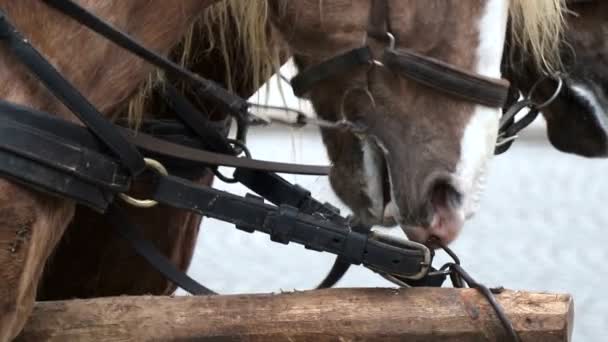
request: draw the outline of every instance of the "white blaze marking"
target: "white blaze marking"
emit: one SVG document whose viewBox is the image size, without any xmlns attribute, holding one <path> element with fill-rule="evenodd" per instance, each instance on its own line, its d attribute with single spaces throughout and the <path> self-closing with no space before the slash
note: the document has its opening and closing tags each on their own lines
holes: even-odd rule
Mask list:
<svg viewBox="0 0 608 342">
<path fill-rule="evenodd" d="M 608 128 L 607 115 L 606 111 L 600 103 L 597 97 L 589 87 L 581 83 L 572 83 L 574 84 L 569 84 L 569 88 L 577 95 L 588 103 L 592 110 L 592 114 L 596 117 L 597 120 L 604 132 L 608 133 Z"/>
<path fill-rule="evenodd" d="M 469 216 L 476 210 L 479 195 L 488 161 L 493 155 L 501 109 L 477 105 L 470 120 L 465 128 L 461 143 L 461 156 L 455 173 L 456 188 L 461 191 L 464 196 L 463 210 L 462 215 Z M 475 71 L 482 75 L 495 78 L 501 76 L 500 69 L 504 45 L 509 6 L 509 0 L 487 0 L 483 15 L 479 23 L 479 45 L 477 53 L 477 66 Z"/>
<path fill-rule="evenodd" d="M 365 178 L 365 192 L 371 201 L 370 214 L 375 218 L 382 218 L 384 209 L 383 182 L 383 176 L 381 173 L 382 157 L 375 147 L 371 145 L 373 143 L 365 139 L 362 146 L 363 156 L 363 170 Z"/>
</svg>

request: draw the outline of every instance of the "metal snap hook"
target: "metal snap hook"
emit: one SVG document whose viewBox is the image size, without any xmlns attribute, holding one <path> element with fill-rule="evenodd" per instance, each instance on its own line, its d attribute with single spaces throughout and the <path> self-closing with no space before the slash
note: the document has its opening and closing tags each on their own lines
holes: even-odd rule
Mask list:
<svg viewBox="0 0 608 342">
<path fill-rule="evenodd" d="M 533 85 L 528 94 L 526 98 L 533 102 L 532 103 L 535 108 L 539 110 L 545 108 L 554 102 L 562 91 L 564 83 L 562 76 L 561 78 L 561 73 L 554 73 L 554 74 L 542 77 Z M 539 104 L 538 104 L 531 100 L 533 96 L 538 89 L 540 85 L 547 80 L 554 80 L 558 82 L 557 86 L 553 94 L 545 101 Z"/>
<path fill-rule="evenodd" d="M 129 196 L 124 193 L 119 193 L 118 197 L 128 204 L 134 207 L 141 208 L 150 208 L 154 207 L 159 204 L 157 201 L 151 200 L 145 200 L 137 199 L 133 197 Z M 163 176 L 167 176 L 168 172 L 166 168 L 159 162 L 153 159 L 147 158 L 143 158 L 147 169 L 154 171 Z"/>
<path fill-rule="evenodd" d="M 395 49 L 396 45 L 396 39 L 394 35 L 390 32 L 386 32 L 386 34 L 389 39 L 389 47 L 391 50 Z"/>
<path fill-rule="evenodd" d="M 500 134 L 495 145 L 495 147 L 501 147 L 505 145 L 518 139 L 519 137 L 517 134 L 507 137 L 504 136 L 504 134 Z"/>
<path fill-rule="evenodd" d="M 385 67 L 384 63 L 376 59 L 372 59 L 370 62 L 371 65 L 373 65 L 381 67 Z"/>
</svg>

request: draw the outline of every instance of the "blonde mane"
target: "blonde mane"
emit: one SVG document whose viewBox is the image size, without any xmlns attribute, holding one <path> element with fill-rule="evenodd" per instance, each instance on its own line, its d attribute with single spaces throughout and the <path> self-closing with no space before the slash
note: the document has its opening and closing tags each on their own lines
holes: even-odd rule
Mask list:
<svg viewBox="0 0 608 342">
<path fill-rule="evenodd" d="M 280 55 L 285 53 L 284 44 L 279 43 L 277 35 L 269 24 L 270 8 L 267 0 L 222 0 L 209 7 L 201 16 L 198 22 L 192 26 L 173 54 L 182 65 L 188 67 L 205 55 L 217 50 L 224 56 L 226 72 L 225 86 L 233 92 L 235 79 L 241 84 L 250 84 L 252 92 L 264 83 L 279 68 Z M 538 68 L 547 73 L 553 72 L 560 69 L 559 48 L 562 38 L 564 24 L 565 0 L 511 0 L 510 7 L 511 29 L 511 42 L 521 47 L 527 58 L 531 58 Z M 154 85 L 165 81 L 162 73 L 156 71 L 145 83 L 129 103 L 128 110 L 129 121 L 135 126 L 142 120 L 144 105 Z M 194 37 L 205 37 L 206 46 L 193 46 Z M 249 72 L 240 72 L 233 69 L 234 64 L 240 68 Z"/>
<path fill-rule="evenodd" d="M 521 50 L 526 54 L 525 58 L 532 58 L 538 69 L 546 73 L 552 73 L 560 70 L 562 66 L 559 54 L 559 48 L 562 41 L 565 22 L 565 17 L 566 7 L 565 0 L 511 0 L 510 10 L 511 26 L 511 39 L 513 44 L 521 47 Z"/>
<path fill-rule="evenodd" d="M 253 93 L 271 76 L 280 68 L 280 55 L 285 53 L 283 49 L 284 45 L 278 43 L 278 37 L 269 24 L 269 8 L 267 0 L 221 0 L 210 6 L 189 29 L 172 54 L 177 63 L 185 67 L 189 67 L 197 63 L 207 55 L 214 53 L 220 53 L 225 61 L 225 75 L 224 84 L 229 91 L 235 91 L 238 83 L 242 90 Z M 132 128 L 138 129 L 144 114 L 145 106 L 150 97 L 155 86 L 161 85 L 167 81 L 163 72 L 157 71 L 150 75 L 130 100 L 127 109 L 128 120 Z M 180 89 L 186 93 L 185 85 L 180 85 Z M 242 85 L 247 85 L 250 89 L 242 89 Z M 234 70 L 237 65 L 239 70 Z"/>
</svg>

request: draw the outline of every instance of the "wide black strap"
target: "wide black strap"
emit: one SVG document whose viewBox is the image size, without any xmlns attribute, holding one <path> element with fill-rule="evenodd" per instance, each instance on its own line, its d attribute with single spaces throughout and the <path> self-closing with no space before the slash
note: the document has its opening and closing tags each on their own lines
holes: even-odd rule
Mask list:
<svg viewBox="0 0 608 342">
<path fill-rule="evenodd" d="M 161 159 L 165 158 L 192 167 L 224 166 L 284 173 L 315 175 L 327 175 L 329 171 L 329 166 L 282 163 L 235 157 L 231 155 L 210 152 L 164 140 L 141 132 L 135 133 L 128 129 L 113 125 L 112 127 L 121 133 L 126 141 L 144 151 L 146 156 Z M 30 127 L 35 131 L 45 132 L 59 138 L 57 143 L 61 143 L 63 138 L 66 144 L 89 149 L 103 154 L 105 147 L 97 142 L 96 138 L 85 128 L 47 113 L 23 106 L 0 100 L 0 111 L 3 117 L 16 122 L 25 127 Z M 36 150 L 22 152 L 37 154 Z"/>
<path fill-rule="evenodd" d="M 103 154 L 57 136 L 25 126 L 11 120 L 7 120 L 0 117 L 0 149 L 31 160 L 37 163 L 54 168 L 69 175 L 114 192 L 123 192 L 128 190 L 130 185 L 130 177 L 116 160 Z"/>
<path fill-rule="evenodd" d="M 99 111 L 66 80 L 62 76 L 19 32 L 8 20 L 5 14 L 0 10 L 0 38 L 10 49 L 21 63 L 27 67 L 47 88 L 51 92 L 85 124 L 115 155 L 119 157 L 125 167 L 129 169 L 132 175 L 137 175 L 145 169 L 145 164 L 143 158 L 135 147 L 124 139 L 111 123 L 105 119 Z"/>
<path fill-rule="evenodd" d="M 318 82 L 338 76 L 362 65 L 369 65 L 372 61 L 372 54 L 370 48 L 366 46 L 360 48 L 354 49 L 325 61 L 319 64 L 312 66 L 301 72 L 291 80 L 291 84 L 294 94 L 299 97 L 306 95 Z"/>
<path fill-rule="evenodd" d="M 423 273 L 429 258 L 422 249 L 400 245 L 393 246 L 391 242 L 378 240 L 368 235 L 356 232 L 346 226 L 301 213 L 295 208 L 288 206 L 275 207 L 264 203 L 262 199 L 250 197 L 244 198 L 212 188 L 200 186 L 182 179 L 169 176 L 158 178 L 156 187 L 150 197 L 158 202 L 177 208 L 181 208 L 213 218 L 232 223 L 239 229 L 249 232 L 258 231 L 270 235 L 272 241 L 283 243 L 295 242 L 303 245 L 309 249 L 337 254 L 352 264 L 362 264 L 368 267 L 392 274 L 409 277 Z"/>
<path fill-rule="evenodd" d="M 113 229 L 122 237 L 129 242 L 133 249 L 151 265 L 165 277 L 176 285 L 194 295 L 209 295 L 216 293 L 202 285 L 177 268 L 169 259 L 159 252 L 157 248 L 150 242 L 144 239 L 141 235 L 138 228 L 128 219 L 128 217 L 119 207 L 112 205 L 107 212 L 106 217 Z"/>
<path fill-rule="evenodd" d="M 287 205 L 297 208 L 302 212 L 311 215 L 317 215 L 326 220 L 330 220 L 339 224 L 345 224 L 346 220 L 340 215 L 340 210 L 328 203 L 322 203 L 313 198 L 310 191 L 296 184 L 292 184 L 275 173 L 242 168 L 237 168 L 233 174 L 234 179 L 268 201 L 278 206 Z"/>
<path fill-rule="evenodd" d="M 455 97 L 490 107 L 502 108 L 508 99 L 509 89 L 509 81 L 501 79 L 494 79 L 474 74 L 439 60 L 424 56 L 409 50 L 402 50 L 386 49 L 382 58 L 382 62 L 388 68 L 401 76 Z"/>
<path fill-rule="evenodd" d="M 102 19 L 70 0 L 42 0 L 47 4 L 123 48 L 129 51 L 174 76 L 190 82 L 198 86 L 197 91 L 199 95 L 212 101 L 228 112 L 238 117 L 242 120 L 248 120 L 248 104 L 246 100 L 229 92 L 213 81 L 204 78 L 182 67 L 168 59 L 146 48 L 132 37 L 116 29 Z"/>
<path fill-rule="evenodd" d="M 300 212 L 321 217 L 339 224 L 344 224 L 348 222 L 340 214 L 339 210 L 328 203 L 322 203 L 314 199 L 309 191 L 297 185 L 292 184 L 275 174 L 271 173 L 245 169 L 237 169 L 234 174 L 234 178 L 240 183 L 254 191 L 265 199 L 278 206 L 287 205 L 297 208 Z M 340 257 L 337 257 L 329 272 L 316 288 L 320 289 L 333 287 L 347 272 L 352 264 Z M 358 226 L 353 228 L 357 231 L 366 234 L 370 231 L 368 227 L 364 230 L 357 230 Z"/>
<path fill-rule="evenodd" d="M 0 149 L 0 176 L 30 188 L 64 198 L 73 200 L 98 212 L 103 213 L 114 198 L 114 192 L 102 189 L 97 185 L 82 180 L 74 177 L 66 176 L 66 173 L 55 168 L 44 165 L 13 153 Z"/>
</svg>

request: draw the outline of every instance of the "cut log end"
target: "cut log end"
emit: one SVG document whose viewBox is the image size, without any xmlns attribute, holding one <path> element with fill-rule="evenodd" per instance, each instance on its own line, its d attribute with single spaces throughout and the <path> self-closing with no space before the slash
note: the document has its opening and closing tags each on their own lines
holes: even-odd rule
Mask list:
<svg viewBox="0 0 608 342">
<path fill-rule="evenodd" d="M 357 289 L 335 289 L 274 294 L 238 295 L 198 297 L 122 297 L 38 303 L 32 317 L 18 340 L 22 341 L 69 340 L 89 341 L 166 341 L 192 339 L 199 341 L 378 341 L 504 341 L 506 336 L 503 328 L 486 299 L 473 289 L 427 288 L 395 289 L 361 288 Z M 571 340 L 574 315 L 572 299 L 570 295 L 506 291 L 496 296 L 523 341 L 546 342 Z"/>
</svg>

